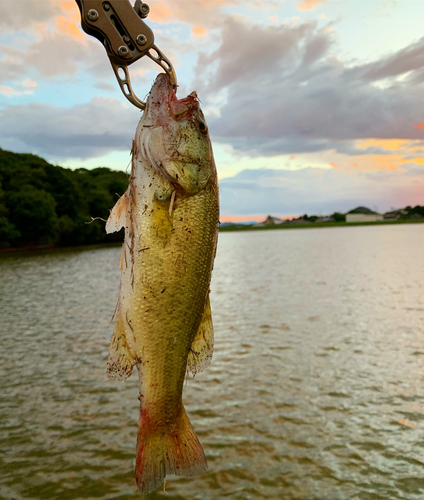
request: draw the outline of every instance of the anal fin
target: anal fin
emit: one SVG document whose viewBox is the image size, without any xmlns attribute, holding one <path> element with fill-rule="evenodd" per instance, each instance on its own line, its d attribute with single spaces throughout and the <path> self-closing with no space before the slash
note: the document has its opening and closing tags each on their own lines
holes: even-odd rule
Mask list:
<svg viewBox="0 0 424 500">
<path fill-rule="evenodd" d="M 210 364 L 213 354 L 214 336 L 210 302 L 209 296 L 208 296 L 200 325 L 190 347 L 187 367 L 190 372 L 194 375 L 204 370 Z"/>
<path fill-rule="evenodd" d="M 107 378 L 114 380 L 119 380 L 123 381 L 131 375 L 135 361 L 129 350 L 125 329 L 121 312 L 118 311 L 114 330 L 110 346 L 107 368 Z"/>
</svg>

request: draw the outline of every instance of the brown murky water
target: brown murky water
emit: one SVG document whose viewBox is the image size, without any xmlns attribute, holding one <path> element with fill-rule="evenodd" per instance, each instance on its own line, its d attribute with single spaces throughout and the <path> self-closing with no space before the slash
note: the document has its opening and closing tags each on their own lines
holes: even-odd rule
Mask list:
<svg viewBox="0 0 424 500">
<path fill-rule="evenodd" d="M 261 499 L 331 500 L 424 499 L 424 225 L 405 225 L 235 233 L 221 233 L 212 286 L 212 303 L 216 334 L 215 358 L 207 371 L 188 382 L 184 396 L 187 410 L 208 456 L 209 472 L 197 479 L 168 479 L 167 494 L 159 491 L 148 497 L 174 500 Z M 120 248 L 110 247 L 7 256 L 0 258 L 0 498 L 10 500 L 139 499 L 133 475 L 138 414 L 137 381 L 134 376 L 124 383 L 108 381 L 104 373 L 112 327 L 109 323 L 118 293 Z"/>
</svg>

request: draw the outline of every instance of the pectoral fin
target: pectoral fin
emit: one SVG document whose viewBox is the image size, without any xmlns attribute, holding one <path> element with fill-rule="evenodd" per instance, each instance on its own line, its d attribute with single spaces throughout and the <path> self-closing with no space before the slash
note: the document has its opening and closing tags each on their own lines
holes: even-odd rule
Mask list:
<svg viewBox="0 0 424 500">
<path fill-rule="evenodd" d="M 130 204 L 129 202 L 128 189 L 119 199 L 111 211 L 106 223 L 106 230 L 107 234 L 119 231 L 123 227 L 125 227 L 126 219 Z"/>
<path fill-rule="evenodd" d="M 132 373 L 134 363 L 134 359 L 130 352 L 128 344 L 123 320 L 121 312 L 118 311 L 114 330 L 110 346 L 107 370 L 107 376 L 109 379 L 122 381 L 129 377 Z"/>
<path fill-rule="evenodd" d="M 188 361 L 188 370 L 194 375 L 204 370 L 210 363 L 212 358 L 213 352 L 214 337 L 210 303 L 209 295 L 208 296 L 203 316 L 198 330 L 189 350 Z"/>
</svg>

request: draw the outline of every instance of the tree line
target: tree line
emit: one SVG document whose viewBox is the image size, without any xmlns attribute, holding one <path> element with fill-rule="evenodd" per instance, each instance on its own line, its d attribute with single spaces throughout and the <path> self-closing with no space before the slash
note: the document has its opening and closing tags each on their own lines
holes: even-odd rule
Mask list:
<svg viewBox="0 0 424 500">
<path fill-rule="evenodd" d="M 103 167 L 90 170 L 83 168 L 72 170 L 52 165 L 42 158 L 32 154 L 19 154 L 0 149 L 0 248 L 42 246 L 46 245 L 69 246 L 123 240 L 123 231 L 106 236 L 103 220 L 92 221 L 92 217 L 106 219 L 119 196 L 124 193 L 128 185 L 128 177 L 126 173 Z M 424 206 L 409 206 L 400 211 L 400 218 L 424 217 Z M 337 222 L 345 221 L 345 214 L 335 212 L 331 217 Z M 304 214 L 303 219 L 314 222 L 319 216 Z"/>
<path fill-rule="evenodd" d="M 123 240 L 123 231 L 110 235 L 106 235 L 103 221 L 99 220 L 89 223 L 95 217 L 106 219 L 119 196 L 125 192 L 128 184 L 128 177 L 126 173 L 112 170 L 108 168 L 97 168 L 90 170 L 83 168 L 72 170 L 52 165 L 42 158 L 32 154 L 18 154 L 0 149 L 0 248 L 38 246 L 51 245 L 66 246 Z"/>
</svg>

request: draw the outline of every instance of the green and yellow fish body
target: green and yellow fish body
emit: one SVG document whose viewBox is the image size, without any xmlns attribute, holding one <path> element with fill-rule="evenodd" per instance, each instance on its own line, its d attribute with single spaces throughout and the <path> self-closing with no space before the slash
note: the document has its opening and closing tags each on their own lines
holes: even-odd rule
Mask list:
<svg viewBox="0 0 424 500">
<path fill-rule="evenodd" d="M 206 458 L 185 412 L 182 400 L 183 383 L 188 368 L 194 375 L 208 365 L 212 356 L 213 331 L 209 299 L 209 287 L 217 240 L 219 209 L 217 176 L 206 125 L 195 92 L 183 100 L 177 100 L 168 76 L 161 73 L 153 86 L 133 144 L 133 160 L 129 186 L 112 211 L 106 226 L 108 233 L 125 227 L 125 239 L 121 260 L 122 276 L 116 324 L 111 344 L 108 365 L 108 377 L 123 380 L 131 374 L 134 365 L 138 368 L 140 383 L 140 419 L 137 446 L 136 479 L 141 493 L 147 493 L 162 483 L 166 475 L 197 476 L 206 469 Z"/>
</svg>

